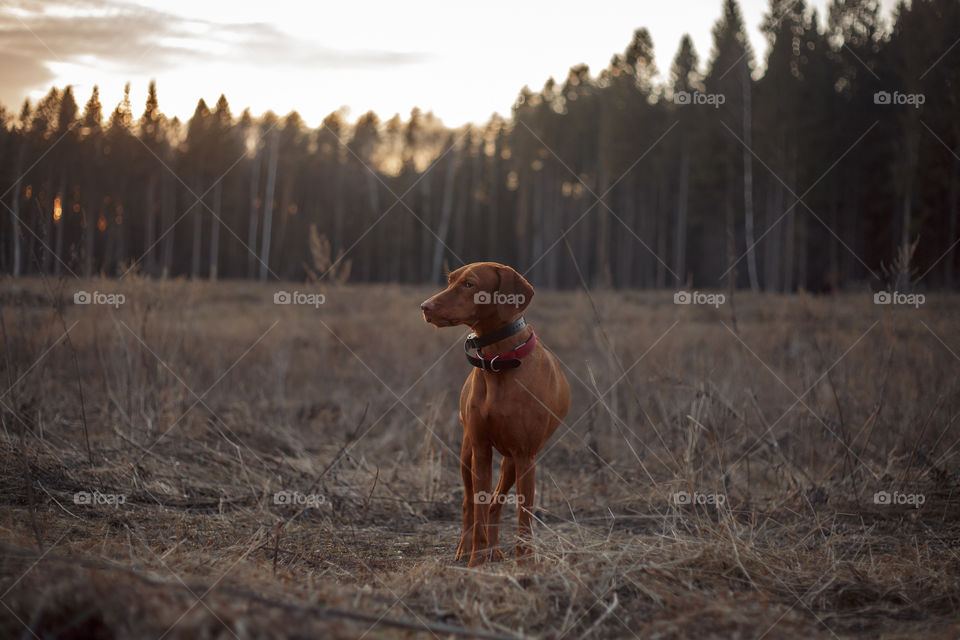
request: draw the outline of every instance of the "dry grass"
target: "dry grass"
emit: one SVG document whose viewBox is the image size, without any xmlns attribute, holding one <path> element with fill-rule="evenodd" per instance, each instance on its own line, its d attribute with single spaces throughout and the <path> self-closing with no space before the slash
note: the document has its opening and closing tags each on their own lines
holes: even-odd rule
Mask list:
<svg viewBox="0 0 960 640">
<path fill-rule="evenodd" d="M 735 307 L 676 306 L 668 293 L 595 293 L 610 351 L 584 294 L 539 292 L 527 317 L 565 365 L 574 395 L 570 415 L 539 460 L 534 559 L 469 570 L 451 560 L 459 532 L 457 393 L 467 370 L 459 348 L 464 331 L 424 326 L 416 307 L 429 288 L 326 285 L 321 308 L 273 305 L 274 285 L 148 280 L 83 282 L 83 289 L 124 293 L 121 308 L 71 305 L 74 282 L 0 281 L 2 462 L 0 636 L 37 637 L 171 638 L 475 636 L 712 638 L 957 637 L 960 584 L 957 418 L 960 413 L 960 296 L 929 294 L 921 309 L 875 306 L 869 293 L 826 298 L 736 295 Z M 924 494 L 922 507 L 874 504 L 875 491 Z M 124 495 L 120 506 L 73 504 L 76 491 Z M 318 496 L 324 503 L 310 508 L 274 503 L 278 490 Z M 723 505 L 676 504 L 677 491 L 724 496 Z M 507 548 L 515 532 L 515 508 L 506 506 L 502 539 Z M 93 460 L 84 444 L 84 412 Z M 81 413 L 75 355 L 84 399 Z"/>
</svg>

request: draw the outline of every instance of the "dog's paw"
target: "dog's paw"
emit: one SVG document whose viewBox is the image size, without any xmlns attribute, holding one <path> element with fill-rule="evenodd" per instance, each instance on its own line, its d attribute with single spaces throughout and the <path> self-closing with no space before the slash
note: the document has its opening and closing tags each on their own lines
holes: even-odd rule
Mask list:
<svg viewBox="0 0 960 640">
<path fill-rule="evenodd" d="M 491 562 L 504 562 L 506 559 L 505 554 L 498 548 L 494 548 L 491 552 Z"/>
</svg>

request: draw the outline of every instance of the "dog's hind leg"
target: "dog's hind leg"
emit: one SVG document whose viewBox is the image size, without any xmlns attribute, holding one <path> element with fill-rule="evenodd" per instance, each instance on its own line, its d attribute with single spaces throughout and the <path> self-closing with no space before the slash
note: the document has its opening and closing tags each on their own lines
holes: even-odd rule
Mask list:
<svg viewBox="0 0 960 640">
<path fill-rule="evenodd" d="M 518 456 L 515 460 L 516 472 L 518 515 L 518 538 L 516 550 L 518 559 L 530 553 L 529 544 L 532 532 L 531 528 L 532 514 L 534 509 L 535 491 L 535 462 L 533 456 Z"/>
</svg>

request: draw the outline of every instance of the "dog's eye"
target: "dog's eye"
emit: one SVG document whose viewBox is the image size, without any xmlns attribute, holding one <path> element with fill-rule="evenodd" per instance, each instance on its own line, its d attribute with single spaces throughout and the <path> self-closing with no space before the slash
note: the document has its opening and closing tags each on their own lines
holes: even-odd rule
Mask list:
<svg viewBox="0 0 960 640">
<path fill-rule="evenodd" d="M 474 287 L 473 283 L 469 282 L 470 281 L 465 281 L 463 284 L 464 287 L 469 289 Z"/>
</svg>

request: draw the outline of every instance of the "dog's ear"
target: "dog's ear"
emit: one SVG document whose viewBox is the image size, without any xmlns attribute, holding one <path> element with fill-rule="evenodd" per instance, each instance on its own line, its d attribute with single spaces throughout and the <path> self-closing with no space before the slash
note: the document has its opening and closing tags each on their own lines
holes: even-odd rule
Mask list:
<svg viewBox="0 0 960 640">
<path fill-rule="evenodd" d="M 527 308 L 534 294 L 534 289 L 526 279 L 510 267 L 499 267 L 498 271 L 500 279 L 499 292 L 503 298 L 497 302 L 498 315 L 502 321 L 508 322 Z"/>
</svg>

